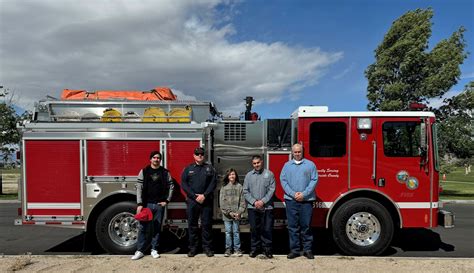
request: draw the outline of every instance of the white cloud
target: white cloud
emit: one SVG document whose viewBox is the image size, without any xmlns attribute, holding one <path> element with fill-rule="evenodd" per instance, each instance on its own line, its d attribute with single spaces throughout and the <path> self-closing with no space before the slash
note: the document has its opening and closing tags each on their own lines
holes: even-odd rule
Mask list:
<svg viewBox="0 0 474 273">
<path fill-rule="evenodd" d="M 429 106 L 434 108 L 438 108 L 443 105 L 444 105 L 443 100 L 446 99 L 451 98 L 460 94 L 463 91 L 455 90 L 451 90 L 446 93 L 440 98 L 433 98 L 427 101 Z"/>
<path fill-rule="evenodd" d="M 299 89 L 317 84 L 327 67 L 342 58 L 342 52 L 324 52 L 316 47 L 308 48 L 294 47 L 278 42 L 268 44 L 252 40 L 232 43 L 228 37 L 238 34 L 237 26 L 232 25 L 234 2 L 213 0 L 176 1 L 172 0 L 152 1 L 111 1 L 52 1 L 16 1 L 0 0 L 0 80 L 3 85 L 17 90 L 24 107 L 48 94 L 58 98 L 63 88 L 92 90 L 105 89 L 149 90 L 155 86 L 169 86 L 177 91 L 180 98 L 196 98 L 200 100 L 215 101 L 219 109 L 235 113 L 241 111 L 244 97 L 251 94 L 260 103 L 272 103 L 298 96 Z"/>
</svg>

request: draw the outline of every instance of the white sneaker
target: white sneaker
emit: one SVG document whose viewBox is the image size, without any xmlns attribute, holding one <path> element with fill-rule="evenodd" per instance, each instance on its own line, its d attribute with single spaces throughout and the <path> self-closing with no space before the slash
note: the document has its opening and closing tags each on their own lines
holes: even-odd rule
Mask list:
<svg viewBox="0 0 474 273">
<path fill-rule="evenodd" d="M 131 260 L 136 260 L 140 259 L 144 257 L 144 254 L 142 252 L 138 251 L 134 252 L 136 253 L 131 257 Z"/>
<path fill-rule="evenodd" d="M 155 259 L 160 258 L 160 255 L 157 250 L 152 250 L 151 252 L 151 256 Z"/>
</svg>

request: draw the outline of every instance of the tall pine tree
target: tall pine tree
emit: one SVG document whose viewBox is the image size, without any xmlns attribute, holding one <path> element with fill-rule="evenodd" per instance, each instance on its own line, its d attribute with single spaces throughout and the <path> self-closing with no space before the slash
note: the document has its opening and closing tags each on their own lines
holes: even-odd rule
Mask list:
<svg viewBox="0 0 474 273">
<path fill-rule="evenodd" d="M 431 98 L 443 96 L 458 81 L 461 74 L 460 67 L 467 55 L 464 49 L 466 45 L 463 35 L 465 30 L 462 26 L 448 38 L 441 41 L 430 51 L 428 51 L 429 39 L 431 35 L 431 21 L 433 14 L 432 9 L 418 9 L 406 13 L 394 22 L 375 52 L 376 61 L 368 67 L 365 73 L 368 80 L 368 90 L 367 97 L 369 101 L 368 109 L 376 111 L 392 111 L 407 110 L 410 102 L 426 102 Z"/>
</svg>

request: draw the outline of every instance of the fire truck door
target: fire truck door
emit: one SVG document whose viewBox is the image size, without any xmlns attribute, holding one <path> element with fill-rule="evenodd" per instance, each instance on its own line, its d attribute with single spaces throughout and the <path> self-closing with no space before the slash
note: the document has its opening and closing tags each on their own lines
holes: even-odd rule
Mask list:
<svg viewBox="0 0 474 273">
<path fill-rule="evenodd" d="M 72 221 L 77 216 L 81 216 L 81 205 L 80 144 L 80 140 L 25 140 L 25 151 L 25 209 L 26 207 L 25 216 L 36 221 Z"/>
<path fill-rule="evenodd" d="M 349 151 L 348 146 L 349 118 L 343 117 L 324 117 L 300 120 L 299 129 L 299 136 L 305 148 L 305 158 L 312 161 L 316 164 L 318 171 L 318 182 L 316 188 L 316 199 L 315 208 L 313 216 L 313 226 L 324 226 L 327 213 L 332 204 L 342 193 L 347 192 L 348 184 L 348 167 Z"/>
<path fill-rule="evenodd" d="M 375 161 L 374 182 L 377 190 L 383 192 L 392 199 L 396 203 L 400 210 L 404 227 L 429 226 L 431 221 L 430 210 L 433 205 L 430 193 L 432 187 L 429 172 L 425 163 L 425 157 L 421 152 L 421 121 L 419 117 L 387 118 L 378 118 L 375 123 L 377 127 L 376 148 Z"/>
</svg>

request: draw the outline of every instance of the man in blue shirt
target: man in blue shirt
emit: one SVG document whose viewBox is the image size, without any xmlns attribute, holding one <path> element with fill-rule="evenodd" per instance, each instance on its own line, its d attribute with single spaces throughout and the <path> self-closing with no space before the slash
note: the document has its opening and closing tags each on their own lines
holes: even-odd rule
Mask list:
<svg viewBox="0 0 474 273">
<path fill-rule="evenodd" d="M 292 150 L 293 160 L 288 161 L 283 167 L 280 178 L 282 187 L 285 193 L 284 195 L 290 242 L 290 252 L 287 256 L 288 260 L 300 256 L 301 246 L 303 249 L 303 255 L 309 259 L 314 259 L 312 248 L 313 237 L 311 228 L 311 224 L 313 211 L 313 203 L 315 200 L 315 189 L 318 179 L 316 167 L 313 162 L 303 158 L 303 148 L 301 144 L 294 144 Z"/>
</svg>

